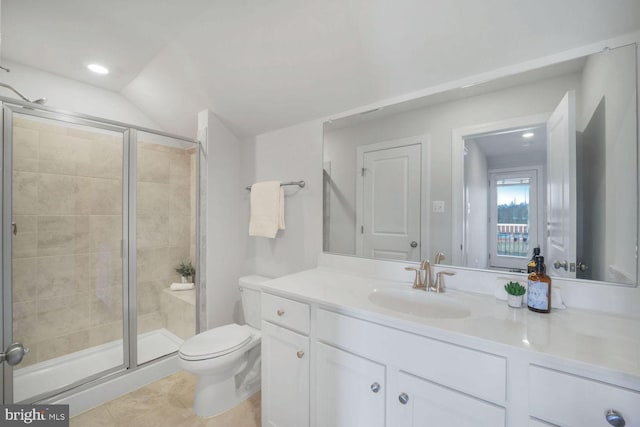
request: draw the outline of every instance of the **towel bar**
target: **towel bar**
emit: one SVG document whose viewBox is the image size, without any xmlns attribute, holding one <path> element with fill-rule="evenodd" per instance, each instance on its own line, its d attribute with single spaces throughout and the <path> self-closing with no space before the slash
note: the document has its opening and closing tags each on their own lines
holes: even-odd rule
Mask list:
<svg viewBox="0 0 640 427">
<path fill-rule="evenodd" d="M 301 180 L 302 181 L 297 181 L 283 182 L 279 185 L 281 186 L 285 186 L 296 185 L 300 187 L 300 188 L 304 188 L 306 184 L 305 181 Z M 251 186 L 248 186 L 247 185 L 246 190 L 251 191 Z"/>
</svg>

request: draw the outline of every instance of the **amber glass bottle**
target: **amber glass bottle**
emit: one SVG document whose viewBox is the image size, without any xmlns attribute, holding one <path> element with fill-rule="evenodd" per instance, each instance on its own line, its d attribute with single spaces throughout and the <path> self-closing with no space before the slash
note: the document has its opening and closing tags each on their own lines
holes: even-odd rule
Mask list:
<svg viewBox="0 0 640 427">
<path fill-rule="evenodd" d="M 536 257 L 540 255 L 540 247 L 538 246 L 533 249 L 533 255 L 530 261 L 528 262 L 527 267 L 527 273 L 531 274 L 531 273 L 535 272 L 536 268 Z"/>
<path fill-rule="evenodd" d="M 549 313 L 551 308 L 551 278 L 546 275 L 544 265 L 544 257 L 540 256 L 536 256 L 536 270 L 528 276 L 527 305 L 530 310 L 543 313 Z"/>
</svg>

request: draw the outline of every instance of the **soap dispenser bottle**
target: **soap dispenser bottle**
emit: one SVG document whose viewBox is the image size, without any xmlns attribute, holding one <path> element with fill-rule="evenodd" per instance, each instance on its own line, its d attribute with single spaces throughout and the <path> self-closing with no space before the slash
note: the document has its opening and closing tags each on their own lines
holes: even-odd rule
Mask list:
<svg viewBox="0 0 640 427">
<path fill-rule="evenodd" d="M 536 258 L 536 266 L 535 271 L 528 276 L 527 305 L 530 310 L 543 313 L 549 313 L 551 308 L 551 278 L 547 275 L 546 275 L 543 256 L 538 255 Z"/>
<path fill-rule="evenodd" d="M 530 274 L 534 272 L 535 272 L 536 266 L 536 257 L 540 255 L 540 247 L 538 246 L 533 249 L 533 255 L 530 261 L 528 262 L 527 267 L 527 273 Z"/>
</svg>

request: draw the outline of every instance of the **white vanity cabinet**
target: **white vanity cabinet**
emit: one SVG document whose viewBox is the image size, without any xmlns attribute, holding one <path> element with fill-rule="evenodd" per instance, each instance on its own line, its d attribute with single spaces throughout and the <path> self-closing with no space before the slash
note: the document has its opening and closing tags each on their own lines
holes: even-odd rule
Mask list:
<svg viewBox="0 0 640 427">
<path fill-rule="evenodd" d="M 263 294 L 262 303 L 262 425 L 272 427 L 303 427 L 309 425 L 310 358 L 309 353 L 309 305 L 267 294 Z"/>
<path fill-rule="evenodd" d="M 613 411 L 624 419 L 627 426 L 633 426 L 640 425 L 640 392 L 635 391 L 587 378 L 535 365 L 530 365 L 529 370 L 528 392 L 529 396 L 529 415 L 552 425 L 567 426 L 593 427 L 616 425 L 607 423 L 606 416 L 609 411 Z"/>
<path fill-rule="evenodd" d="M 505 394 L 506 362 L 504 358 L 426 338 L 322 309 L 318 309 L 315 322 L 316 339 L 313 371 L 316 377 L 315 387 L 316 421 L 313 427 L 336 426 L 381 426 L 406 427 L 449 425 L 475 427 L 479 426 L 496 427 L 505 426 L 505 409 L 499 404 L 504 404 Z M 377 386 L 379 397 L 371 392 L 373 385 Z M 379 381 L 386 371 L 386 382 Z"/>
<path fill-rule="evenodd" d="M 448 426 L 465 427 L 496 427 L 505 425 L 505 409 L 481 400 L 473 398 L 450 389 L 403 372 L 399 372 L 397 380 L 397 389 L 399 393 L 394 398 L 394 409 L 390 418 L 390 425 L 412 427 Z"/>
<path fill-rule="evenodd" d="M 263 292 L 262 307 L 263 427 L 424 427 L 433 426 L 480 427 L 531 426 L 592 427 L 617 425 L 606 420 L 607 411 L 612 409 L 624 417 L 627 426 L 640 425 L 640 379 L 594 366 L 469 336 L 453 333 L 444 333 L 436 327 L 420 329 L 338 304 L 325 305 L 310 298 L 308 303 Z"/>
<path fill-rule="evenodd" d="M 315 401 L 316 426 L 349 427 L 385 427 L 385 419 L 386 374 L 384 366 L 369 360 L 322 343 L 317 343 L 314 348 L 314 367 L 316 372 Z"/>
</svg>

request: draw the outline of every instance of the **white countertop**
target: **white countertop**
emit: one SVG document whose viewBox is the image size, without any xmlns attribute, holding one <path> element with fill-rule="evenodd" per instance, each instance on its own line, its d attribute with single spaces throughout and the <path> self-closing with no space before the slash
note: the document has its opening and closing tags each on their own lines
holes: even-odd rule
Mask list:
<svg viewBox="0 0 640 427">
<path fill-rule="evenodd" d="M 384 325 L 436 338 L 451 339 L 463 346 L 465 340 L 471 345 L 478 340 L 580 362 L 626 374 L 640 377 L 640 319 L 575 309 L 553 310 L 550 314 L 535 313 L 525 308 L 519 309 L 508 308 L 506 301 L 499 301 L 490 296 L 452 290 L 432 296 L 456 300 L 468 306 L 471 313 L 468 317 L 452 319 L 426 318 L 383 308 L 371 302 L 368 297 L 372 291 L 386 288 L 411 289 L 409 284 L 360 276 L 322 267 L 266 281 L 262 286 L 265 291 L 313 303 Z M 415 292 L 425 292 L 422 290 L 411 290 Z"/>
</svg>

